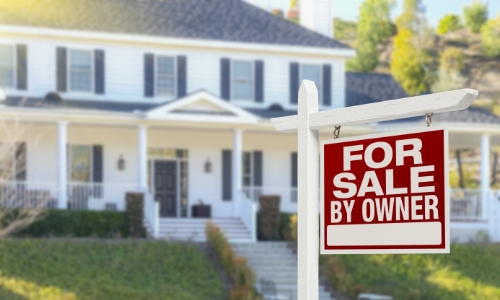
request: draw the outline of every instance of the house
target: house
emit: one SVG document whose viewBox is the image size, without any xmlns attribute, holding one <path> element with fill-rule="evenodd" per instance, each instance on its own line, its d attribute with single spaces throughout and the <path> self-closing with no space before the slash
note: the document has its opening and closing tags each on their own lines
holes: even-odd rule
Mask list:
<svg viewBox="0 0 500 300">
<path fill-rule="evenodd" d="M 0 84 L 6 95 L 0 110 L 4 140 L 16 141 L 13 175 L 1 184 L 9 191 L 29 191 L 30 201 L 61 209 L 123 210 L 126 191 L 141 191 L 146 193 L 145 220 L 154 237 L 184 237 L 202 232 L 203 221 L 193 218 L 193 206 L 203 203 L 211 205 L 211 216 L 232 240 L 255 240 L 256 197 L 261 194 L 280 194 L 282 211 L 296 212 L 297 136 L 276 133 L 268 118 L 296 114 L 299 83 L 304 79 L 313 80 L 318 88 L 321 110 L 405 97 L 405 93 L 389 75 L 346 73 L 344 69 L 345 60 L 356 55 L 351 48 L 325 35 L 325 25 L 331 21 L 329 14 L 319 14 L 317 18 L 305 18 L 301 27 L 239 0 L 178 0 L 9 0 L 0 2 Z M 484 154 L 497 139 L 490 136 L 498 131 L 500 119 L 484 111 L 472 109 L 438 116 L 433 121 L 447 123 L 450 129 L 450 148 L 481 146 Z M 480 191 L 467 191 L 468 197 L 458 197 L 457 225 L 460 230 L 489 230 L 491 237 L 500 231 L 491 219 L 487 205 L 494 205 L 486 184 Z M 358 135 L 413 126 L 426 126 L 423 118 L 342 128 L 341 136 Z M 482 157 L 482 179 L 488 178 L 488 154 Z M 19 197 L 2 199 L 4 205 L 19 206 Z M 331 132 L 322 130 L 320 138 L 331 138 Z"/>
</svg>

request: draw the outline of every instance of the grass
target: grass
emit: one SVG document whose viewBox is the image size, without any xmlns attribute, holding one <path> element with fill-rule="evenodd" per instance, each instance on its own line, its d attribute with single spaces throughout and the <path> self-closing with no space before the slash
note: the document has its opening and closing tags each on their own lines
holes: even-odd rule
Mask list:
<svg viewBox="0 0 500 300">
<path fill-rule="evenodd" d="M 473 244 L 471 245 L 452 245 L 451 254 L 433 255 L 360 255 L 320 256 L 320 265 L 325 273 L 330 273 L 329 279 L 338 290 L 353 297 L 359 292 L 372 292 L 390 295 L 397 299 L 423 299 L 458 300 L 487 299 L 491 300 L 500 299 L 500 244 Z"/>
<path fill-rule="evenodd" d="M 211 263 L 197 246 L 188 244 L 151 241 L 131 241 L 115 242 L 111 241 L 71 240 L 63 241 L 28 239 L 0 241 L 0 299 L 60 300 L 109 299 L 164 299 L 168 300 L 225 299 L 223 284 Z"/>
</svg>

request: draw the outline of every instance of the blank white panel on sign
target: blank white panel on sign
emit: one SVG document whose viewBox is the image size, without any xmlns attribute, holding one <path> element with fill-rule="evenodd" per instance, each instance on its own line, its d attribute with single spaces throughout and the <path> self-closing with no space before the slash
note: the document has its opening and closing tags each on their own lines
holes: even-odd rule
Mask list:
<svg viewBox="0 0 500 300">
<path fill-rule="evenodd" d="M 438 245 L 442 243 L 441 226 L 441 222 L 409 222 L 407 223 L 393 223 L 371 224 L 328 225 L 327 230 L 327 242 L 328 246 L 367 246 L 371 245 L 375 246 L 392 245 Z"/>
</svg>

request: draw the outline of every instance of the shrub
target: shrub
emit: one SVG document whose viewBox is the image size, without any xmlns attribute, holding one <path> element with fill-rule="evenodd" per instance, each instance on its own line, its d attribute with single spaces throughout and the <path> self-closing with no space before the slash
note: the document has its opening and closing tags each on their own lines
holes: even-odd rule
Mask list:
<svg viewBox="0 0 500 300">
<path fill-rule="evenodd" d="M 465 65 L 465 57 L 463 53 L 460 49 L 454 48 L 447 48 L 443 53 L 441 56 L 440 61 L 440 69 L 445 70 L 443 71 L 449 72 L 453 71 L 459 73 L 463 72 Z"/>
<path fill-rule="evenodd" d="M 280 201 L 280 196 L 259 196 L 260 208 L 260 212 L 259 225 L 262 239 L 267 240 L 278 240 L 280 236 L 280 213 L 279 209 Z"/>
<path fill-rule="evenodd" d="M 255 281 L 255 274 L 251 268 L 247 264 L 246 258 L 242 257 L 237 257 L 227 239 L 221 231 L 219 227 L 209 221 L 206 224 L 205 233 L 206 231 L 207 242 L 211 245 L 218 257 L 221 265 L 226 273 L 230 275 L 233 282 L 233 287 L 230 293 L 230 300 L 262 300 L 255 291 L 254 287 Z"/>
<path fill-rule="evenodd" d="M 462 28 L 459 15 L 451 14 L 447 14 L 440 20 L 438 25 L 437 32 L 439 34 L 446 34 L 446 33 L 455 31 Z"/>
<path fill-rule="evenodd" d="M 481 39 L 484 55 L 488 57 L 500 57 L 500 14 L 498 14 L 497 18 L 491 20 L 485 25 L 483 27 L 481 31 Z"/>
<path fill-rule="evenodd" d="M 45 217 L 31 224 L 15 234 L 15 236 L 22 237 L 94 237 L 108 238 L 113 237 L 127 237 L 129 234 L 126 215 L 125 212 L 109 211 L 83 211 L 61 210 L 48 210 Z"/>
<path fill-rule="evenodd" d="M 488 14 L 487 6 L 479 1 L 475 0 L 470 7 L 465 6 L 463 10 L 463 14 L 465 22 L 465 24 L 470 31 L 474 33 L 479 33 L 482 26 L 486 23 Z"/>
<path fill-rule="evenodd" d="M 144 193 L 139 193 L 130 192 L 126 194 L 126 208 L 127 220 L 129 228 L 129 233 L 131 237 L 146 237 L 146 232 L 143 221 L 144 215 Z"/>
</svg>

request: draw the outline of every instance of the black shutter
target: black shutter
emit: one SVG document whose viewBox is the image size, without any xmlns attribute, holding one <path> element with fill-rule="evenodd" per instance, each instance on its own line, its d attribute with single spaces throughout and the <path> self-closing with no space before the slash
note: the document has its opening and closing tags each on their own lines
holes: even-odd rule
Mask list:
<svg viewBox="0 0 500 300">
<path fill-rule="evenodd" d="M 232 200 L 232 151 L 230 150 L 223 150 L 222 153 L 222 193 L 223 199 L 224 201 L 228 201 Z"/>
<path fill-rule="evenodd" d="M 96 50 L 94 51 L 95 69 L 95 93 L 98 94 L 104 94 L 105 92 L 105 54 L 104 50 Z"/>
<path fill-rule="evenodd" d="M 24 142 L 19 142 L 21 143 L 17 143 L 16 147 L 15 156 L 15 164 L 14 168 L 15 172 L 14 176 L 17 181 L 26 181 L 27 173 L 27 152 L 26 143 Z"/>
<path fill-rule="evenodd" d="M 297 152 L 293 152 L 291 155 L 291 187 L 297 187 L 298 179 L 297 157 Z"/>
<path fill-rule="evenodd" d="M 92 180 L 94 183 L 98 183 L 94 186 L 94 197 L 97 198 L 102 198 L 102 186 L 99 184 L 103 183 L 103 146 L 101 145 L 93 145 L 92 154 L 93 161 L 92 164 Z"/>
<path fill-rule="evenodd" d="M 148 53 L 147 52 L 144 56 L 144 91 L 145 97 L 154 97 L 154 54 Z"/>
<path fill-rule="evenodd" d="M 182 97 L 186 95 L 187 87 L 187 57 L 185 56 L 178 56 L 177 59 L 177 97 Z"/>
<path fill-rule="evenodd" d="M 221 70 L 220 78 L 221 86 L 220 85 L 221 91 L 221 98 L 227 100 L 231 99 L 230 98 L 230 60 L 226 58 L 222 58 L 220 62 L 220 66 Z"/>
<path fill-rule="evenodd" d="M 60 92 L 66 92 L 67 90 L 67 49 L 62 47 L 58 47 L 56 50 L 57 76 L 57 91 Z"/>
<path fill-rule="evenodd" d="M 255 101 L 261 103 L 264 101 L 264 62 L 260 60 L 256 60 L 258 61 L 255 61 Z"/>
<path fill-rule="evenodd" d="M 253 151 L 253 186 L 257 186 L 258 187 L 262 186 L 263 177 L 262 160 L 262 151 Z"/>
<path fill-rule="evenodd" d="M 331 65 L 326 64 L 324 65 L 323 66 L 323 77 L 322 75 L 323 83 L 323 98 L 322 96 L 323 101 L 322 105 L 327 105 L 327 106 L 331 105 Z"/>
<path fill-rule="evenodd" d="M 290 67 L 289 72 L 290 70 L 290 103 L 293 104 L 297 104 L 298 102 L 299 81 L 299 64 L 294 62 L 292 62 L 291 64 L 290 62 Z"/>
<path fill-rule="evenodd" d="M 17 54 L 16 52 L 17 64 L 17 89 L 20 90 L 26 90 L 27 88 L 27 47 L 28 46 L 19 44 L 16 48 Z"/>
</svg>

